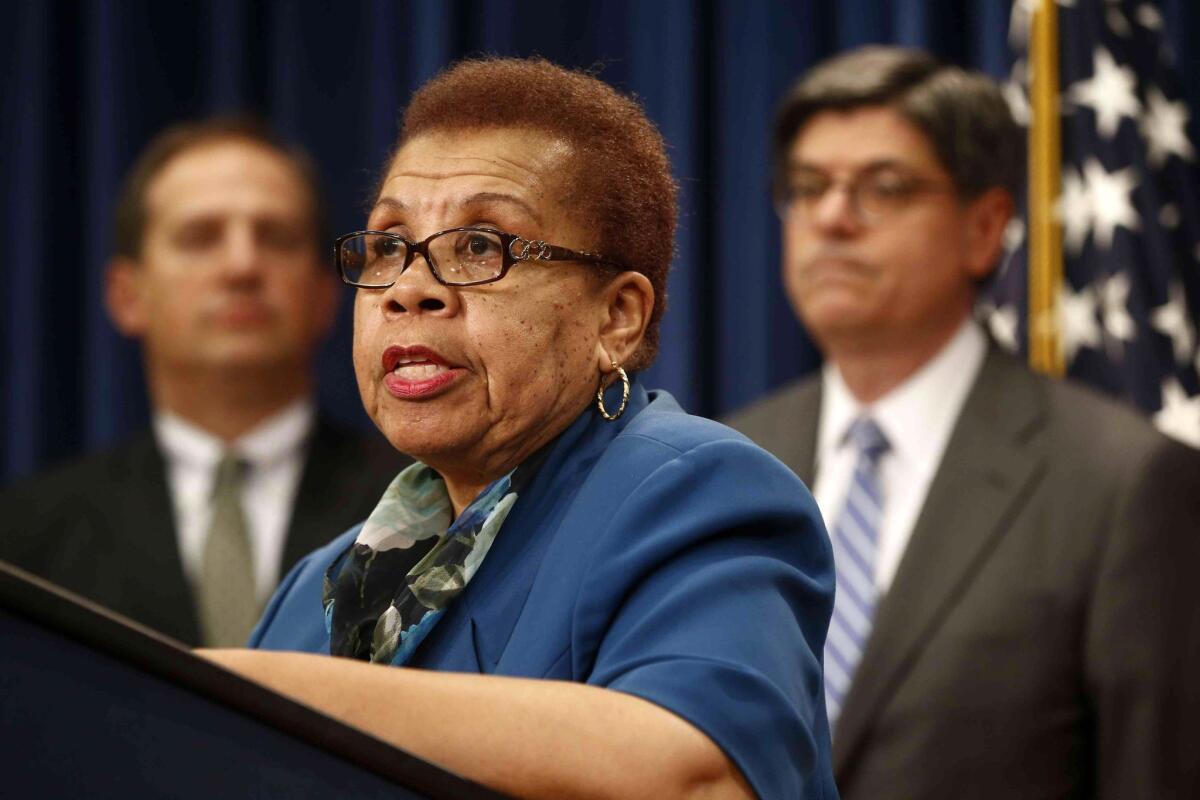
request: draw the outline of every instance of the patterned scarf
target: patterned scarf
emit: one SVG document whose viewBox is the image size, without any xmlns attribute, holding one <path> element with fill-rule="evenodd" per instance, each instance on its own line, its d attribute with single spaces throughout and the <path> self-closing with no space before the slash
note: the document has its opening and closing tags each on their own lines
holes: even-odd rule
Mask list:
<svg viewBox="0 0 1200 800">
<path fill-rule="evenodd" d="M 435 470 L 416 462 L 396 477 L 364 524 L 354 543 L 329 567 L 324 580 L 323 601 L 331 654 L 398 666 L 407 663 L 420 643 L 443 615 L 450 602 L 463 590 L 481 564 L 517 497 L 513 484 L 515 470 L 488 485 L 452 524 L 452 506 L 444 482 Z"/>
</svg>

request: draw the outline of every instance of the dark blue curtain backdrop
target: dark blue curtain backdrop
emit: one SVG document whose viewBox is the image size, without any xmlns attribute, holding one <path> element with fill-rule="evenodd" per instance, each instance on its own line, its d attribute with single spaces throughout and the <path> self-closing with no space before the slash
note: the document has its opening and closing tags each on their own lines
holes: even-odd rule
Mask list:
<svg viewBox="0 0 1200 800">
<path fill-rule="evenodd" d="M 120 178 L 148 137 L 170 122 L 222 111 L 255 110 L 313 153 L 324 173 L 338 231 L 361 227 L 366 192 L 395 134 L 398 113 L 412 90 L 454 59 L 471 54 L 541 55 L 566 65 L 598 68 L 602 78 L 639 96 L 666 137 L 682 194 L 682 215 L 660 359 L 645 381 L 669 389 L 693 412 L 718 415 L 811 368 L 819 359 L 790 313 L 777 282 L 778 226 L 768 198 L 768 131 L 773 106 L 790 81 L 816 60 L 867 41 L 924 45 L 943 57 L 1003 77 L 1008 69 L 1009 0 L 661 0 L 511 0 L 433 0 L 350 2 L 96 0 L 10 4 L 0 29 L 4 112 L 0 136 L 4 269 L 0 270 L 1 484 L 75 453 L 107 445 L 146 423 L 147 407 L 137 348 L 114 333 L 101 306 L 101 274 L 110 246 L 110 207 Z M 338 331 L 321 355 L 320 399 L 332 414 L 352 424 L 364 424 L 349 363 L 350 319 L 344 308 Z M 1199 109 L 1200 53 L 1188 45 L 1200 31 L 1200 13 L 1189 0 L 1170 0 L 1162 6 L 1194 107 Z"/>
</svg>

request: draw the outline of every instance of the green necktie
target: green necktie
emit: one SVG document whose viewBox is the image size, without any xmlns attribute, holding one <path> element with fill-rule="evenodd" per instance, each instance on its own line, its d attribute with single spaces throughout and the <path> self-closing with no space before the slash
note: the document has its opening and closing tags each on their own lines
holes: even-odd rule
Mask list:
<svg viewBox="0 0 1200 800">
<path fill-rule="evenodd" d="M 211 505 L 212 517 L 204 544 L 201 577 L 198 594 L 200 620 L 204 644 L 213 647 L 240 647 L 245 645 L 259 613 L 253 563 L 253 554 L 245 517 L 241 505 L 241 487 L 247 465 L 227 451 L 216 466 Z"/>
</svg>

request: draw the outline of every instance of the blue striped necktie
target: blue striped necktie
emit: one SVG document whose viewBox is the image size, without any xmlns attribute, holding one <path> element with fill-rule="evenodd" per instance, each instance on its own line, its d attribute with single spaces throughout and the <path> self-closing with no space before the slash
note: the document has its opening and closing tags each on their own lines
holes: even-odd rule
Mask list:
<svg viewBox="0 0 1200 800">
<path fill-rule="evenodd" d="M 845 438 L 858 450 L 858 458 L 844 507 L 832 531 L 836 573 L 835 603 L 824 651 L 826 705 L 831 729 L 835 726 L 870 632 L 878 596 L 875 584 L 875 572 L 879 532 L 882 522 L 883 498 L 878 466 L 880 457 L 889 449 L 889 443 L 877 424 L 868 417 L 859 417 L 849 428 Z"/>
</svg>

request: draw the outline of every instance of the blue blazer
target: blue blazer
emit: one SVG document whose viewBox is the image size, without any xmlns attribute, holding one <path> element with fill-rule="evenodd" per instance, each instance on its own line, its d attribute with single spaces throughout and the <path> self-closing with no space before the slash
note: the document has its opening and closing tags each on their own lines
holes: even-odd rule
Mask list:
<svg viewBox="0 0 1200 800">
<path fill-rule="evenodd" d="M 790 470 L 741 435 L 717 423 L 685 414 L 667 393 L 648 394 L 635 383 L 626 413 L 616 422 L 606 422 L 590 407 L 552 444 L 534 481 L 520 496 L 478 572 L 416 652 L 410 665 L 432 669 L 576 681 L 630 693 L 665 707 L 701 729 L 730 756 L 759 795 L 766 798 L 835 798 L 822 683 L 821 655 L 832 606 L 834 582 L 830 544 L 812 496 Z M 285 579 L 250 640 L 253 647 L 328 653 L 329 643 L 322 607 L 322 580 L 327 567 L 355 540 L 357 526 L 302 561 Z"/>
</svg>

